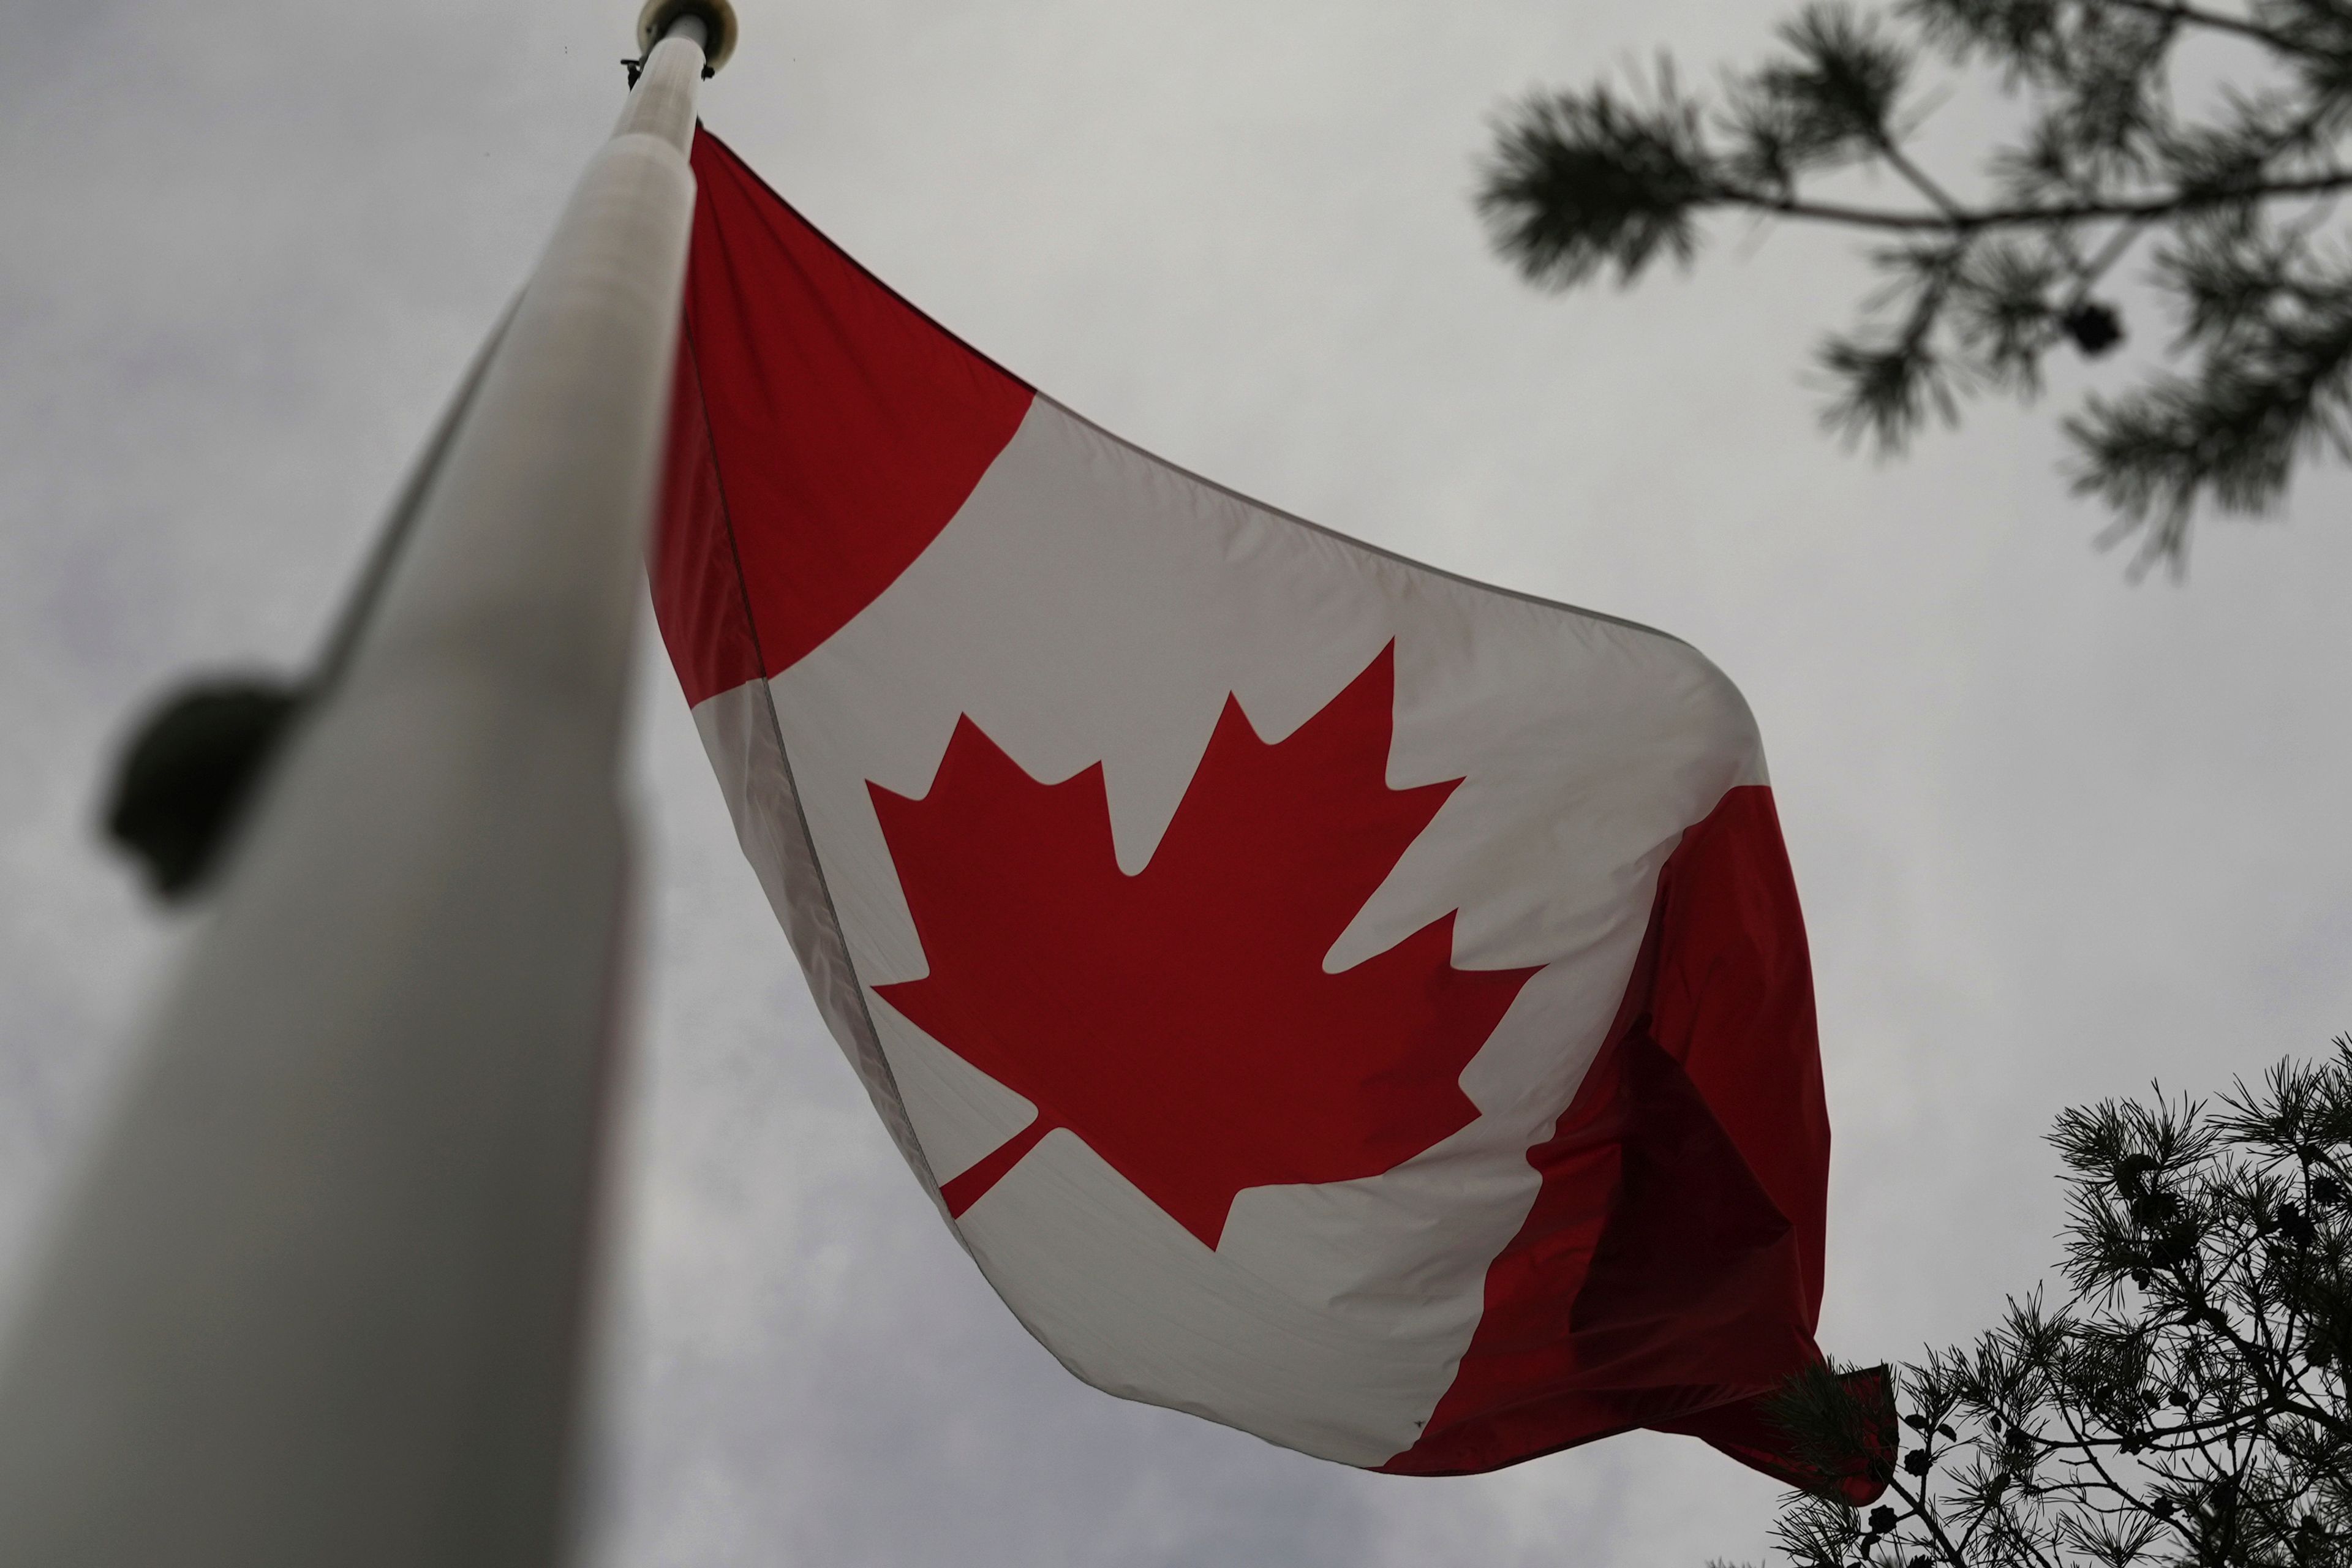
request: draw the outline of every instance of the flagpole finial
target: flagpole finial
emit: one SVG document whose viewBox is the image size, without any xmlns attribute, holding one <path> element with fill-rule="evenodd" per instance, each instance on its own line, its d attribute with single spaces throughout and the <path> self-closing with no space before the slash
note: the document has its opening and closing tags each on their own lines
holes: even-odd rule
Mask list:
<svg viewBox="0 0 2352 1568">
<path fill-rule="evenodd" d="M 646 0 L 638 18 L 637 39 L 643 55 L 647 55 L 680 22 L 698 23 L 706 62 L 706 75 L 715 73 L 732 56 L 740 28 L 730 0 Z"/>
</svg>

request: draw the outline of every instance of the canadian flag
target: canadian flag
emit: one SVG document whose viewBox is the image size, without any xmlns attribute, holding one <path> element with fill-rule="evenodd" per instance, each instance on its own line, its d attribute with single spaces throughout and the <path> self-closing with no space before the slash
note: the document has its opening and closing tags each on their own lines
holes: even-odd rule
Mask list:
<svg viewBox="0 0 2352 1568">
<path fill-rule="evenodd" d="M 1626 621 L 1463 580 L 1276 511 L 1146 454 L 1045 397 L 942 330 L 856 266 L 706 132 L 653 585 L 659 623 L 741 838 L 829 1024 L 911 1167 L 989 1280 L 1040 1342 L 1086 1382 L 1346 1464 L 1418 1475 L 1487 1470 L 1636 1426 L 1694 1433 L 1782 1478 L 1806 1481 L 1757 1399 L 1815 1362 L 1828 1142 L 1805 938 L 1753 720 L 1734 685 L 1688 644 Z"/>
</svg>

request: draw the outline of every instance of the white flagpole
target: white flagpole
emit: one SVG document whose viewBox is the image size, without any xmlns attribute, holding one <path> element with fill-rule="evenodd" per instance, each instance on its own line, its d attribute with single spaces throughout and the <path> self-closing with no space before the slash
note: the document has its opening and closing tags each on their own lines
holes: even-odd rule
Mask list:
<svg viewBox="0 0 2352 1568">
<path fill-rule="evenodd" d="M 601 1127 L 627 940 L 625 826 L 616 786 L 626 684 L 694 198 L 688 153 L 698 79 L 734 42 L 726 0 L 654 0 L 640 35 L 650 54 L 614 134 L 589 165 L 429 479 L 411 532 L 342 672 L 290 739 L 222 868 L 218 889 L 50 1226 L 0 1357 L 0 1560 L 16 1568 L 340 1568 L 553 1564 L 564 1556 L 566 1461 L 583 1345 Z"/>
</svg>

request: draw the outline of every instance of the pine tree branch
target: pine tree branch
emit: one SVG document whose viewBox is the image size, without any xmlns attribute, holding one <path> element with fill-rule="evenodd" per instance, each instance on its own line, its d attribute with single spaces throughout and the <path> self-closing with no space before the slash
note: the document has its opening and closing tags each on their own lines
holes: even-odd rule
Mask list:
<svg viewBox="0 0 2352 1568">
<path fill-rule="evenodd" d="M 2336 52 L 2324 47 L 2311 45 L 2263 26 L 2253 21 L 2167 0 L 2098 0 L 2116 9 L 2137 12 L 2246 38 L 2280 52 L 2308 58 L 2331 60 L 2337 58 Z"/>
<path fill-rule="evenodd" d="M 1970 233 L 2004 228 L 2045 227 L 2097 220 L 2136 220 L 2143 223 L 2240 203 L 2309 196 L 2352 189 L 2352 170 L 2330 169 L 2314 175 L 2224 190 L 2188 190 L 2141 201 L 2097 201 L 1967 210 L 1956 216 L 1888 211 L 1780 196 L 1768 192 L 1726 184 L 1712 185 L 1694 205 L 1741 207 L 1782 216 L 1900 233 Z"/>
<path fill-rule="evenodd" d="M 2068 295 L 2068 308 L 2077 308 L 2088 302 L 2090 290 L 2104 275 L 2113 268 L 2158 219 L 2151 215 L 2124 221 L 2093 258 L 2077 268 L 2074 287 Z"/>
<path fill-rule="evenodd" d="M 1967 222 L 1968 216 L 1966 207 L 1905 153 L 1892 135 L 1882 131 L 1875 140 L 1880 153 L 1896 172 L 1924 195 L 1948 218 L 1957 223 Z"/>
<path fill-rule="evenodd" d="M 1954 1545 L 1937 1517 L 1926 1505 L 1924 1484 L 1920 1495 L 1916 1497 L 1898 1480 L 1889 1480 L 1889 1489 L 1906 1505 L 1927 1529 L 1951 1568 L 1970 1568 L 1961 1549 Z"/>
<path fill-rule="evenodd" d="M 2005 1532 L 1997 1532 L 1995 1544 L 1999 1543 L 2000 1534 L 2005 1533 L 2011 1551 L 2022 1550 L 2039 1568 L 2055 1568 L 2034 1540 L 2032 1531 L 2026 1524 L 2012 1520 L 2004 1507 L 2001 1521 L 2009 1527 Z"/>
<path fill-rule="evenodd" d="M 2065 342 L 2095 360 L 2126 339 L 2118 306 L 2094 293 L 2152 234 L 2167 241 L 2153 280 L 2188 317 L 2168 354 L 2197 359 L 2189 374 L 2147 371 L 2126 395 L 2091 390 L 2063 423 L 2075 451 L 2074 489 L 2100 497 L 2116 516 L 2101 546 L 2137 534 L 2134 577 L 2160 559 L 2178 568 L 2195 511 L 2259 512 L 2273 507 L 2300 464 L 2323 451 L 2352 462 L 2352 265 L 2323 267 L 2305 241 L 2336 218 L 2352 171 L 2352 0 L 1885 0 L 1876 16 L 1859 0 L 1807 0 L 1780 30 L 1780 52 L 1730 79 L 1717 108 L 1685 93 L 1664 67 L 1654 88 L 1630 95 L 1605 86 L 1528 99 L 1501 124 L 1477 202 L 1497 250 L 1538 287 L 1565 290 L 1609 273 L 1629 284 L 1664 258 L 1687 266 L 1700 247 L 1699 218 L 1716 209 L 1845 228 L 1891 240 L 1870 258 L 1885 280 L 1854 332 L 1830 338 L 1816 355 L 1841 391 L 1822 423 L 1899 450 L 1933 412 L 1957 423 L 1958 400 L 1987 388 L 2030 399 L 2042 389 L 2045 356 Z M 1986 195 L 1966 201 L 1914 155 L 1903 100 L 1928 47 L 1961 68 L 1988 61 L 2036 102 L 2023 138 L 1997 144 Z M 2229 68 L 2242 76 L 2183 115 L 2172 104 L 2177 88 L 2202 78 L 2180 47 L 2193 38 L 2254 45 Z M 1812 176 L 1860 163 L 1885 167 L 1906 187 L 1887 205 L 1819 198 Z"/>
<path fill-rule="evenodd" d="M 2061 1405 L 2060 1414 L 2084 1450 L 2085 1459 L 2110 1491 L 2125 1499 L 2130 1508 L 2156 1521 L 2160 1527 L 2170 1531 L 2180 1538 L 2184 1545 L 2194 1551 L 2194 1542 L 2182 1527 L 2168 1515 L 2158 1513 L 2111 1476 L 2103 1461 L 2092 1449 L 2091 1444 L 2084 1437 L 2079 1425 L 2072 1409 Z"/>
<path fill-rule="evenodd" d="M 2293 1397 L 2265 1364 L 2256 1348 L 2240 1336 L 2224 1313 L 2209 1309 L 2210 1314 L 2202 1320 L 2206 1326 L 2228 1340 L 2236 1350 L 2242 1363 L 2267 1395 L 2283 1409 L 2309 1420 L 2340 1438 L 2352 1439 L 2352 1424 Z M 2294 1394 L 2298 1396 L 2302 1392 L 2298 1387 Z"/>
</svg>

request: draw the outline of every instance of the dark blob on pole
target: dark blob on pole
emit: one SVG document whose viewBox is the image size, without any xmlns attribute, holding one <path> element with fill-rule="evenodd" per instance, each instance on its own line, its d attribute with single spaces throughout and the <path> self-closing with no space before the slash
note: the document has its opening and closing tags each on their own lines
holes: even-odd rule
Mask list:
<svg viewBox="0 0 2352 1568">
<path fill-rule="evenodd" d="M 302 702 L 299 688 L 265 678 L 211 679 L 190 684 L 163 702 L 140 727 L 119 765 L 105 818 L 105 832 L 118 846 L 142 864 L 157 896 L 173 902 L 195 891 L 214 866 Z"/>
</svg>

